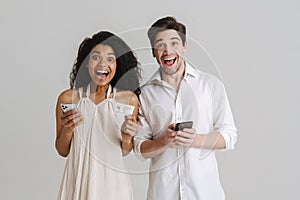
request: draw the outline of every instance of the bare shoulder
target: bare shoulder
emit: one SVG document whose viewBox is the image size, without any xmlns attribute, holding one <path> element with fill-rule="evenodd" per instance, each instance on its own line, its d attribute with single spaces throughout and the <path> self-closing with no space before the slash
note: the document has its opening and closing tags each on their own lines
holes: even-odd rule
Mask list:
<svg viewBox="0 0 300 200">
<path fill-rule="evenodd" d="M 132 92 L 128 90 L 124 91 L 119 91 L 116 93 L 116 97 L 115 97 L 118 102 L 131 105 L 136 106 L 138 105 L 138 98 L 135 93 Z"/>
<path fill-rule="evenodd" d="M 79 99 L 79 94 L 78 89 L 68 89 L 60 93 L 59 97 L 58 98 L 58 102 L 65 103 L 77 103 Z"/>
</svg>

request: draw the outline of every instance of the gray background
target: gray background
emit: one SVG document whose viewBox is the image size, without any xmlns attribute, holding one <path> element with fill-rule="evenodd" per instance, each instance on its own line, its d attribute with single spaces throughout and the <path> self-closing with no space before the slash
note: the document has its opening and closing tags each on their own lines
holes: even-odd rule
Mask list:
<svg viewBox="0 0 300 200">
<path fill-rule="evenodd" d="M 149 46 L 144 27 L 150 26 L 156 19 L 171 14 L 187 25 L 190 44 L 187 57 L 204 70 L 213 73 L 219 71 L 225 83 L 238 129 L 238 142 L 234 151 L 219 152 L 218 157 L 221 180 L 228 200 L 277 199 L 295 199 L 298 194 L 300 174 L 298 170 L 300 165 L 297 147 L 300 139 L 298 130 L 299 116 L 299 66 L 300 41 L 299 36 L 300 2 L 295 0 L 275 1 L 271 0 L 221 1 L 141 1 L 137 0 L 125 1 L 53 1 L 30 0 L 26 1 L 16 0 L 0 1 L 0 42 L 1 70 L 0 86 L 1 94 L 0 114 L 1 120 L 0 159 L 0 199 L 55 199 L 57 194 L 66 160 L 58 155 L 54 147 L 55 131 L 55 115 L 54 110 L 57 97 L 62 90 L 68 88 L 68 76 L 79 45 L 83 38 L 91 35 L 99 30 L 109 30 L 120 35 L 133 49 Z M 147 175 L 131 175 L 136 199 L 144 199 L 147 183 Z M 144 76 L 148 77 L 154 69 L 150 51 L 145 50 L 136 50 L 145 70 Z M 209 54 L 205 55 L 199 46 L 201 44 Z M 213 61 L 206 59 L 210 56 Z"/>
</svg>

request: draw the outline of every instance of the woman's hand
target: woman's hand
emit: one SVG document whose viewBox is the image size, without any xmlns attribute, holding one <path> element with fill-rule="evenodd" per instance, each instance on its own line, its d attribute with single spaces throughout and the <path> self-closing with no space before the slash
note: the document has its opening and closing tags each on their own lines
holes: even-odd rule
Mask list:
<svg viewBox="0 0 300 200">
<path fill-rule="evenodd" d="M 62 126 L 62 133 L 65 134 L 73 134 L 75 127 L 79 126 L 83 121 L 84 119 L 82 113 L 77 110 L 78 109 L 74 109 L 72 110 L 65 112 L 67 113 L 62 114 L 60 118 L 61 118 Z"/>
<path fill-rule="evenodd" d="M 56 143 L 55 145 L 57 150 L 60 155 L 66 157 L 69 153 L 71 141 L 74 133 L 74 129 L 84 121 L 82 113 L 75 109 L 68 111 L 64 114 L 61 109 L 58 105 L 57 107 L 57 130 Z"/>
<path fill-rule="evenodd" d="M 136 135 L 137 131 L 137 125 L 136 118 L 132 115 L 128 115 L 130 116 L 125 116 L 125 119 L 121 127 L 122 132 L 127 135 L 132 137 Z"/>
<path fill-rule="evenodd" d="M 134 137 L 137 133 L 137 126 L 136 117 L 132 115 L 128 116 L 125 116 L 125 119 L 121 127 L 122 139 L 121 146 L 123 154 L 123 156 L 129 154 L 133 146 L 133 139 Z"/>
</svg>

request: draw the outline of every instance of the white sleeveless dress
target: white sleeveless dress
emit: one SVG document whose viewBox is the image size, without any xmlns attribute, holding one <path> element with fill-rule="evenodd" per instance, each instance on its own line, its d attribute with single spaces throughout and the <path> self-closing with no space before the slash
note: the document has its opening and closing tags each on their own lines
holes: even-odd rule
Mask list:
<svg viewBox="0 0 300 200">
<path fill-rule="evenodd" d="M 109 98 L 111 91 L 111 86 L 109 86 L 106 99 L 96 105 L 89 97 L 90 93 L 90 86 L 87 86 L 86 97 L 82 96 L 83 92 L 83 88 L 79 89 L 80 100 L 77 104 L 78 110 L 82 112 L 84 116 L 84 123 L 76 127 L 71 143 L 70 152 L 67 159 L 64 173 L 58 196 L 58 200 L 129 200 L 133 199 L 133 195 L 130 177 L 126 172 L 123 160 L 121 146 L 120 147 L 121 137 L 121 125 L 124 120 L 124 115 L 115 113 L 114 111 L 115 99 L 115 88 L 113 91 L 113 97 Z"/>
</svg>

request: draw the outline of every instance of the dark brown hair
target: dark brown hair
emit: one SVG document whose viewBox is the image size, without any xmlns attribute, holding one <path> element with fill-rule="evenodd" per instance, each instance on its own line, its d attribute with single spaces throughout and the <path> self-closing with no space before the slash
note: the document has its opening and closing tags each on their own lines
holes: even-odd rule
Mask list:
<svg viewBox="0 0 300 200">
<path fill-rule="evenodd" d="M 167 16 L 169 17 L 165 17 L 158 20 L 150 27 L 147 33 L 149 39 L 151 44 L 152 49 L 152 53 L 154 53 L 154 46 L 155 38 L 158 33 L 166 30 L 171 29 L 176 30 L 179 35 L 182 41 L 183 45 L 185 44 L 186 40 L 186 26 L 176 21 L 177 20 L 173 17 Z M 153 55 L 154 57 L 154 54 Z"/>
</svg>

